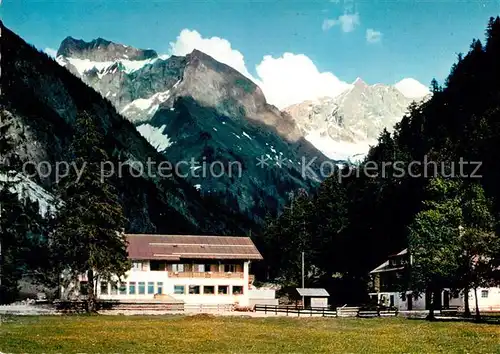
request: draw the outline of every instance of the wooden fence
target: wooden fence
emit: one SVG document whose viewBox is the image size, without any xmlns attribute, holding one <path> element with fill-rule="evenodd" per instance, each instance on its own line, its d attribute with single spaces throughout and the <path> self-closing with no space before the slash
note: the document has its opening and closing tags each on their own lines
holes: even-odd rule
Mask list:
<svg viewBox="0 0 500 354">
<path fill-rule="evenodd" d="M 134 312 L 163 313 L 177 313 L 181 312 L 192 313 L 207 313 L 228 312 L 236 310 L 233 304 L 186 304 L 180 301 L 175 302 L 159 301 L 150 300 L 148 301 L 99 301 L 96 303 L 98 311 L 102 311 L 106 313 Z M 61 313 L 82 313 L 86 311 L 86 303 L 83 301 L 59 301 L 54 304 L 56 310 Z"/>
<path fill-rule="evenodd" d="M 286 306 L 280 305 L 276 306 L 270 305 L 255 305 L 255 311 L 262 312 L 266 314 L 272 314 L 276 315 L 280 314 L 288 316 L 307 317 L 362 317 L 366 318 L 373 317 L 390 317 L 397 316 L 398 312 L 396 311 L 370 310 L 362 310 L 358 307 L 349 307 L 325 308 L 304 308 L 296 306 Z"/>
<path fill-rule="evenodd" d="M 282 314 L 286 314 L 286 316 L 294 316 L 301 317 L 307 316 L 311 317 L 315 316 L 328 317 L 337 317 L 337 311 L 327 308 L 309 308 L 305 309 L 300 307 L 294 306 L 285 306 L 263 305 L 255 305 L 254 310 L 263 312 L 267 314 L 276 314 L 274 315 Z"/>
</svg>

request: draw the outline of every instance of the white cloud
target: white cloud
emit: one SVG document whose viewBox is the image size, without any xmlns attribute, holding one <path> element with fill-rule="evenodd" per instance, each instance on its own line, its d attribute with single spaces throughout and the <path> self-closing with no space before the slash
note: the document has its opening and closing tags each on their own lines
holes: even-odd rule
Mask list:
<svg viewBox="0 0 500 354">
<path fill-rule="evenodd" d="M 336 19 L 325 19 L 322 26 L 322 30 L 326 31 L 335 26 L 340 26 L 343 32 L 352 32 L 360 23 L 359 13 L 347 14 L 349 13 L 345 13 Z"/>
<path fill-rule="evenodd" d="M 310 58 L 303 54 L 285 53 L 277 58 L 267 55 L 262 60 L 256 67 L 257 78 L 251 75 L 245 64 L 244 57 L 240 51 L 233 49 L 230 42 L 225 39 L 217 37 L 205 38 L 195 30 L 183 29 L 175 42 L 170 42 L 170 55 L 185 55 L 191 52 L 195 48 L 211 56 L 215 59 L 232 67 L 253 81 L 261 87 L 268 102 L 280 108 L 284 108 L 292 104 L 299 103 L 307 100 L 325 96 L 334 96 L 350 86 L 346 83 L 341 81 L 330 72 L 320 72 Z"/>
<path fill-rule="evenodd" d="M 335 96 L 350 86 L 347 83 L 343 82 L 330 72 L 320 72 L 310 58 L 303 54 L 284 53 L 281 57 L 277 58 L 270 56 L 265 56 L 260 64 L 256 68 L 259 79 L 259 84 L 263 91 L 268 101 L 280 108 L 284 108 L 290 105 L 304 101 L 326 96 Z"/>
<path fill-rule="evenodd" d="M 182 56 L 191 53 L 195 48 L 211 56 L 218 61 L 228 65 L 239 71 L 241 73 L 251 79 L 253 79 L 246 67 L 243 54 L 237 50 L 233 49 L 230 42 L 227 40 L 219 37 L 203 38 L 200 33 L 195 30 L 183 29 L 175 41 L 170 43 L 170 54 Z"/>
<path fill-rule="evenodd" d="M 380 42 L 382 38 L 382 33 L 373 29 L 370 28 L 366 30 L 366 38 L 367 42 L 372 43 Z"/>
<path fill-rule="evenodd" d="M 43 50 L 43 51 L 50 56 L 54 58 L 57 56 L 57 50 L 52 48 L 48 48 L 48 47 Z"/>
</svg>

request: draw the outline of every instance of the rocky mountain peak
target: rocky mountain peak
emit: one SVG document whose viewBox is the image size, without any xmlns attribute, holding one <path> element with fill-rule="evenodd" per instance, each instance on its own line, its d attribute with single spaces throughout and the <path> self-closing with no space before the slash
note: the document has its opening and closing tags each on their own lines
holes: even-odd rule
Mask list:
<svg viewBox="0 0 500 354">
<path fill-rule="evenodd" d="M 368 84 L 363 80 L 359 77 L 357 77 L 355 81 L 354 81 L 352 85 L 355 87 L 361 88 L 365 88 L 368 87 Z"/>
<path fill-rule="evenodd" d="M 194 60 L 196 59 L 204 61 L 215 61 L 215 59 L 209 55 L 197 49 L 194 49 L 191 53 L 187 55 L 190 58 Z"/>
<path fill-rule="evenodd" d="M 412 78 L 405 78 L 400 81 L 393 86 L 405 96 L 405 97 L 410 98 L 421 98 L 426 96 L 430 94 L 429 88 Z"/>
<path fill-rule="evenodd" d="M 351 159 L 356 156 L 362 157 L 368 152 L 369 146 L 375 144 L 380 133 L 384 129 L 391 131 L 395 123 L 399 122 L 406 112 L 411 101 L 423 99 L 423 95 L 419 97 L 411 98 L 401 92 L 400 87 L 381 84 L 369 85 L 358 77 L 352 84 L 351 88 L 337 96 L 314 101 L 308 101 L 289 107 L 285 109 L 293 118 L 307 139 L 329 157 L 333 159 Z M 410 81 L 410 88 L 424 86 L 417 82 Z M 425 89 L 420 92 L 425 93 Z"/>
<path fill-rule="evenodd" d="M 88 42 L 68 36 L 62 42 L 57 53 L 57 56 L 69 57 L 79 59 L 87 59 L 91 61 L 102 62 L 107 62 L 122 59 L 135 61 L 136 60 L 145 60 L 159 57 L 156 51 L 149 49 L 139 49 L 110 41 L 103 38 L 98 38 Z"/>
</svg>

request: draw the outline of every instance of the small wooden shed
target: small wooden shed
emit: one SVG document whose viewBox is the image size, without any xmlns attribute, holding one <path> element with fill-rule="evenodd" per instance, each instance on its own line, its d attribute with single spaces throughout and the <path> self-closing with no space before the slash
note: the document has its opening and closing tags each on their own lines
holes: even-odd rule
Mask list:
<svg viewBox="0 0 500 354">
<path fill-rule="evenodd" d="M 309 307 L 314 308 L 324 308 L 328 307 L 328 303 L 329 293 L 323 288 L 296 288 L 299 295 L 304 298 L 304 307 L 307 308 Z"/>
</svg>

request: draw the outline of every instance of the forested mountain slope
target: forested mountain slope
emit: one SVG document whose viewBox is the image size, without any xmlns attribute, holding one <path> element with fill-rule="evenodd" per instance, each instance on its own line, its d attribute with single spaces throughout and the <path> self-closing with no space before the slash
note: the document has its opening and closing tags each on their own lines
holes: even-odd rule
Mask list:
<svg viewBox="0 0 500 354">
<path fill-rule="evenodd" d="M 130 122 L 117 113 L 115 108 L 111 103 L 53 60 L 26 43 L 2 24 L 2 66 L 0 108 L 2 123 L 9 123 L 9 129 L 6 133 L 14 139 L 15 149 L 7 157 L 13 164 L 15 160 L 17 172 L 22 172 L 23 163 L 31 162 L 25 172 L 34 175 L 33 181 L 48 192 L 55 191 L 55 166 L 58 161 L 72 160 L 66 153 L 73 138 L 75 119 L 78 113 L 87 112 L 105 133 L 103 144 L 107 154 L 112 157 L 114 163 L 123 162 L 122 175 L 119 179 L 116 172 L 111 180 L 117 188 L 128 219 L 127 231 L 134 232 L 195 233 L 220 234 L 245 234 L 253 224 L 236 213 L 230 212 L 212 199 L 204 200 L 192 185 L 174 175 L 170 178 L 159 178 L 158 174 L 149 175 L 145 173 L 140 177 L 133 177 L 130 166 L 138 162 L 146 166 L 149 159 L 157 165 L 166 159 L 147 142 Z M 38 173 L 33 169 L 42 163 L 51 168 L 51 173 Z"/>
</svg>

